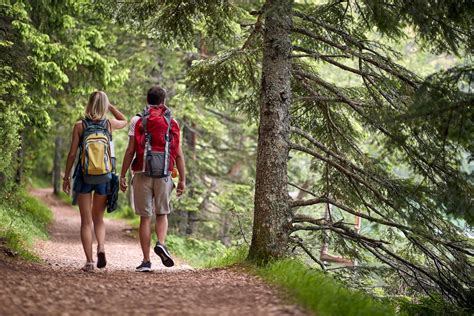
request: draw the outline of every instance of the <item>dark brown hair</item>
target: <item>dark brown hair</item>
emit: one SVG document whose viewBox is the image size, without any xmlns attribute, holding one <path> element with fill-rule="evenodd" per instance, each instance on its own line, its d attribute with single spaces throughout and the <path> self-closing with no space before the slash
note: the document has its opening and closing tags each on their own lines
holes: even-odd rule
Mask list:
<svg viewBox="0 0 474 316">
<path fill-rule="evenodd" d="M 148 104 L 153 105 L 158 105 L 163 104 L 166 98 L 166 90 L 157 85 L 154 85 L 148 90 L 147 95 L 147 100 Z"/>
</svg>

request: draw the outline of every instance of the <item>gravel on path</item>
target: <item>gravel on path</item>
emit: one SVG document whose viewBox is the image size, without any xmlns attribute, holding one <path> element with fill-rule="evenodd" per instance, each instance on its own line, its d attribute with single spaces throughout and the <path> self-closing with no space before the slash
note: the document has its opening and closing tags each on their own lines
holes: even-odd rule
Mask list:
<svg viewBox="0 0 474 316">
<path fill-rule="evenodd" d="M 24 262 L 0 256 L 0 315 L 101 315 L 105 314 L 130 315 L 308 315 L 302 309 L 287 302 L 283 295 L 259 279 L 237 268 L 227 269 L 195 270 L 178 259 L 176 267 L 165 268 L 157 257 L 153 262 L 153 273 L 138 273 L 133 270 L 142 258 L 138 241 L 127 234 L 129 228 L 124 221 L 106 219 L 107 235 L 106 240 L 107 268 L 90 273 L 79 271 L 85 260 L 79 234 L 80 219 L 78 210 L 53 197 L 51 189 L 35 189 L 30 192 L 47 204 L 54 213 L 54 221 L 49 228 L 50 240 L 36 242 L 35 251 L 45 262 L 41 264 Z"/>
</svg>

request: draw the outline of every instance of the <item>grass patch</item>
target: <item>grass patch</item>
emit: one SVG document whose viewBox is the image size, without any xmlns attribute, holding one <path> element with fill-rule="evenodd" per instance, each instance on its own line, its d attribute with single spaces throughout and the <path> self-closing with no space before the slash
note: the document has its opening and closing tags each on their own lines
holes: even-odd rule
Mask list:
<svg viewBox="0 0 474 316">
<path fill-rule="evenodd" d="M 304 264 L 298 260 L 294 259 L 287 259 L 274 262 L 262 267 L 250 266 L 250 271 L 260 276 L 269 283 L 280 286 L 286 290 L 292 299 L 297 303 L 320 316 L 329 315 L 346 315 L 350 316 L 361 315 L 395 315 L 395 307 L 387 300 L 379 300 L 361 291 L 349 289 L 342 284 L 323 272 L 310 269 Z M 245 246 L 227 248 L 225 251 L 204 263 L 203 267 L 207 268 L 224 267 L 245 263 L 249 247 Z"/>
<path fill-rule="evenodd" d="M 196 268 L 205 267 L 210 259 L 221 255 L 226 252 L 226 247 L 219 241 L 201 240 L 193 238 L 174 235 L 168 235 L 166 242 L 167 246 L 170 250 L 171 253 L 183 259 Z"/>
<path fill-rule="evenodd" d="M 52 187 L 52 185 L 51 181 L 47 180 L 45 178 L 33 176 L 27 178 L 27 184 L 35 188 L 47 188 Z"/>
<path fill-rule="evenodd" d="M 215 268 L 232 266 L 238 264 L 243 263 L 246 259 L 248 252 L 248 246 L 244 245 L 236 246 L 227 248 L 222 252 L 216 256 L 207 260 L 202 267 L 209 268 Z"/>
<path fill-rule="evenodd" d="M 70 205 L 72 205 L 72 197 L 64 192 L 62 191 L 60 191 L 57 197 L 62 201 L 67 204 Z"/>
<path fill-rule="evenodd" d="M 318 270 L 312 270 L 299 261 L 294 259 L 287 259 L 275 262 L 261 268 L 257 268 L 257 273 L 270 283 L 281 286 L 286 289 L 291 296 L 302 306 L 322 316 L 327 315 L 344 315 L 348 316 L 357 315 L 395 315 L 395 308 L 387 301 L 380 301 L 361 291 L 348 289 L 328 275 Z"/>
<path fill-rule="evenodd" d="M 12 252 L 16 253 L 21 257 L 28 260 L 39 260 L 31 251 L 33 241 L 37 238 L 47 238 L 48 236 L 46 228 L 47 224 L 51 222 L 52 218 L 52 214 L 48 207 L 43 204 L 23 191 L 20 191 L 19 193 L 0 202 L 0 239 L 2 246 L 7 248 Z"/>
<path fill-rule="evenodd" d="M 472 315 L 472 311 L 465 310 L 460 307 L 456 305 L 451 304 L 447 302 L 438 294 L 432 294 L 432 297 L 425 296 L 419 299 L 415 303 L 411 297 L 406 297 L 396 300 L 401 314 L 413 316 L 443 316 L 447 315 L 454 316 L 465 316 Z"/>
</svg>

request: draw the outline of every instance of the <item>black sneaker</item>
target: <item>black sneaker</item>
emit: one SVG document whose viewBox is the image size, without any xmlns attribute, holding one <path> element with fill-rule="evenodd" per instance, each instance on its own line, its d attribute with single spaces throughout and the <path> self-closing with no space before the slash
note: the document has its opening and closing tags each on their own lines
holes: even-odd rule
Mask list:
<svg viewBox="0 0 474 316">
<path fill-rule="evenodd" d="M 174 262 L 169 252 L 166 247 L 166 246 L 163 245 L 158 241 L 155 246 L 154 249 L 155 253 L 159 256 L 162 262 L 166 267 L 170 267 L 174 266 Z"/>
<path fill-rule="evenodd" d="M 139 272 L 150 272 L 151 270 L 151 263 L 150 261 L 144 262 L 146 261 L 142 261 L 142 262 L 137 268 L 136 266 L 136 271 Z"/>
</svg>

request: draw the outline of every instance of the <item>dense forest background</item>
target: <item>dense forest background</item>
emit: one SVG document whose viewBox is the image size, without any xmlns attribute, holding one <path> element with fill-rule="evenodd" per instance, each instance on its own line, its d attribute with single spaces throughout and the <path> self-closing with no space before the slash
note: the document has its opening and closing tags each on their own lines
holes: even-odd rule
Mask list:
<svg viewBox="0 0 474 316">
<path fill-rule="evenodd" d="M 105 91 L 113 103 L 130 118 L 145 106 L 145 91 L 154 83 L 168 89 L 168 103 L 182 129 L 182 140 L 188 172 L 187 194 L 173 202 L 174 213 L 170 218 L 170 243 L 191 244 L 209 254 L 229 247 L 251 247 L 249 259 L 259 261 L 288 255 L 300 258 L 310 266 L 330 273 L 350 287 L 363 288 L 374 296 L 424 298 L 472 309 L 473 203 L 473 97 L 472 32 L 473 5 L 468 1 L 283 1 L 145 1 L 139 2 L 22 0 L 0 4 L 0 96 L 0 196 L 8 200 L 19 188 L 32 183 L 52 186 L 58 196 L 73 123 L 82 117 L 89 93 L 97 89 Z M 124 130 L 113 133 L 119 163 L 127 143 L 127 134 Z M 119 217 L 134 218 L 129 195 L 121 193 Z M 278 101 L 271 95 L 274 76 L 285 76 Z M 273 113 L 273 101 L 287 107 Z"/>
</svg>

